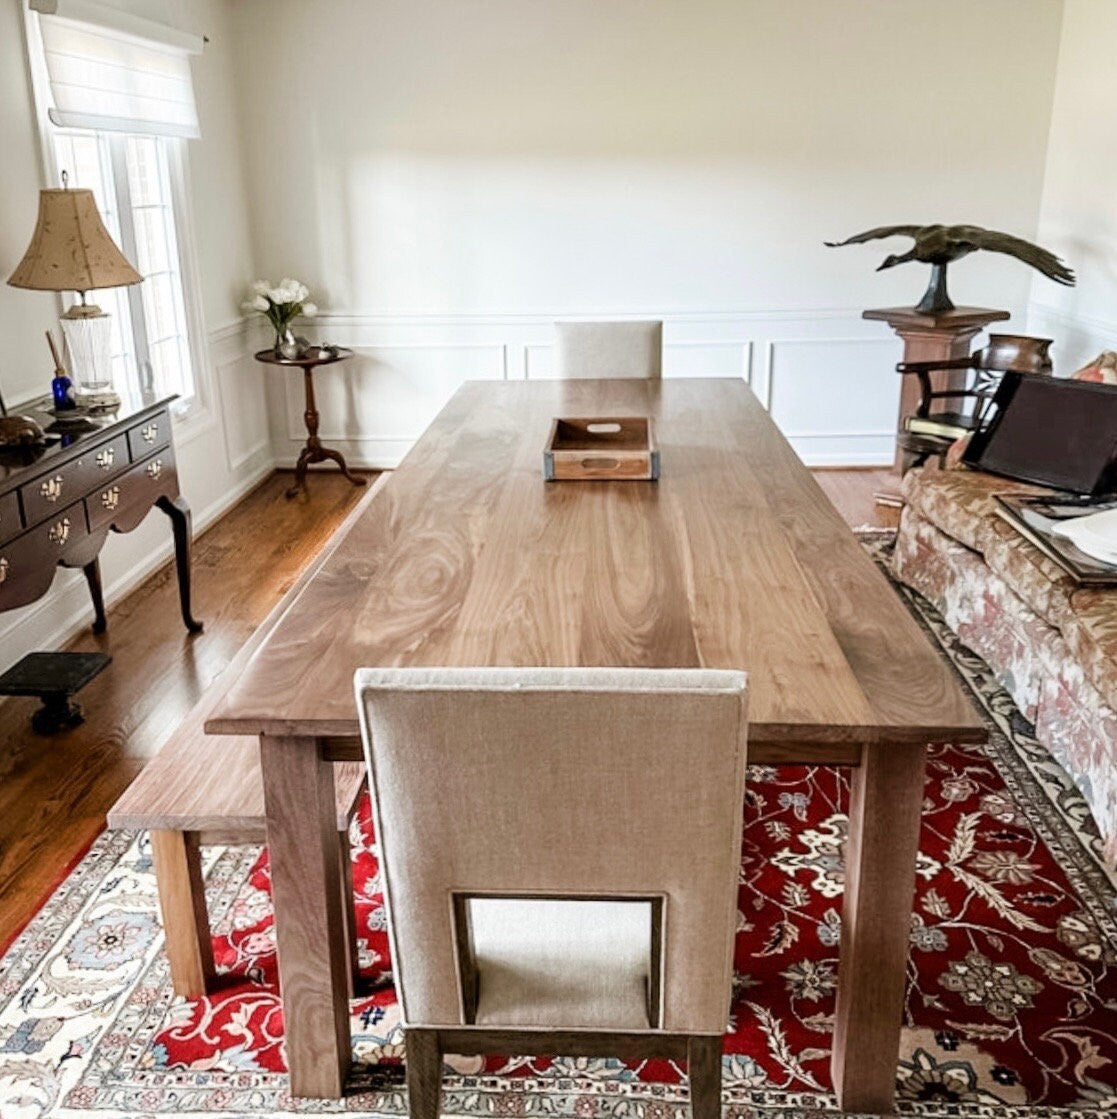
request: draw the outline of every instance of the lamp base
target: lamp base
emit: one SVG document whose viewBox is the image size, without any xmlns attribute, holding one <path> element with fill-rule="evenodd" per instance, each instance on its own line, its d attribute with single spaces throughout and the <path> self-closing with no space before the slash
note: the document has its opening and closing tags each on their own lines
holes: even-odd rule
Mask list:
<svg viewBox="0 0 1117 1119">
<path fill-rule="evenodd" d="M 73 379 L 77 396 L 112 392 L 112 346 L 111 317 L 95 304 L 80 303 L 72 306 L 61 316 L 60 321 L 70 360 L 70 374 Z"/>
</svg>

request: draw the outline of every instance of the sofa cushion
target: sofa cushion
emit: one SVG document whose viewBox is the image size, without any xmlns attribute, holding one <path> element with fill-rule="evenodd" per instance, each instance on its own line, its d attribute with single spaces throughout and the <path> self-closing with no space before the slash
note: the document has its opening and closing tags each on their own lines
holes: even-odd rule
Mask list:
<svg viewBox="0 0 1117 1119">
<path fill-rule="evenodd" d="M 992 504 L 983 553 L 985 561 L 1031 609 L 1049 624 L 1058 628 L 1073 621 L 1072 597 L 1080 586 L 1063 568 L 1025 538 L 997 513 Z"/>
<path fill-rule="evenodd" d="M 984 556 L 985 562 L 1033 612 L 1059 631 L 1088 679 L 1111 706 L 1117 709 L 1117 588 L 1083 588 L 1056 563 L 1031 544 L 997 514 L 994 494 L 1007 491 L 1045 493 L 1041 488 L 969 470 L 940 471 L 912 470 L 905 477 L 902 490 L 907 504 L 946 535 Z"/>
<path fill-rule="evenodd" d="M 994 513 L 993 494 L 1000 492 L 1047 492 L 1038 487 L 966 469 L 941 471 L 924 469 L 908 471 L 902 483 L 902 495 L 906 504 L 916 509 L 923 517 L 949 536 L 970 548 L 984 554 L 992 522 L 1001 520 Z"/>
</svg>

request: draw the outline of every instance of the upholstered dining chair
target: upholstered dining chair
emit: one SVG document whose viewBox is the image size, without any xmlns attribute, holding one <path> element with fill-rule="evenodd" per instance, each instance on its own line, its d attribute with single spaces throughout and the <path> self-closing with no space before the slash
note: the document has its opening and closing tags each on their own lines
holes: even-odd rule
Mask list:
<svg viewBox="0 0 1117 1119">
<path fill-rule="evenodd" d="M 662 374 L 662 321 L 581 322 L 560 322 L 555 323 L 559 376 L 566 379 L 614 378 L 659 379 Z"/>
<path fill-rule="evenodd" d="M 729 1016 L 746 763 L 746 687 L 744 673 L 716 670 L 576 668 L 386 668 L 359 670 L 355 683 L 369 773 L 395 980 L 404 1030 L 410 1118 L 436 1119 L 443 1054 L 658 1057 L 687 1062 L 694 1119 L 720 1116 L 721 1048 Z"/>
</svg>

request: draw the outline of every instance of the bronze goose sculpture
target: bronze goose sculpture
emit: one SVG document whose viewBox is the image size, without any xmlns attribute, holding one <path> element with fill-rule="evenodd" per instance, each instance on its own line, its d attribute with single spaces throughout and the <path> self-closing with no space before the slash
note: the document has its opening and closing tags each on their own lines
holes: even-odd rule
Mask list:
<svg viewBox="0 0 1117 1119">
<path fill-rule="evenodd" d="M 877 227 L 837 242 L 824 242 L 829 247 L 838 247 L 894 236 L 906 236 L 914 239 L 914 246 L 906 253 L 887 256 L 877 270 L 884 270 L 913 260 L 932 265 L 930 284 L 916 310 L 933 315 L 951 310 L 955 307 L 947 295 L 946 270 L 949 263 L 979 250 L 997 252 L 1014 256 L 1058 283 L 1070 286 L 1075 284 L 1075 274 L 1051 252 L 1018 237 L 972 225 L 949 225 L 935 224 L 923 226 L 910 224 Z"/>
</svg>

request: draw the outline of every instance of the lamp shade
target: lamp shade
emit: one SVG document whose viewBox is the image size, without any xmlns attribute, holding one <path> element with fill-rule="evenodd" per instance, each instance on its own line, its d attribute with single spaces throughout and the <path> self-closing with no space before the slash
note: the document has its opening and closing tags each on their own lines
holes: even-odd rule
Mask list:
<svg viewBox="0 0 1117 1119">
<path fill-rule="evenodd" d="M 41 189 L 37 223 L 26 253 L 7 282 L 12 286 L 39 290 L 80 292 L 140 283 L 143 278 L 119 250 L 103 224 L 91 189 Z"/>
</svg>

